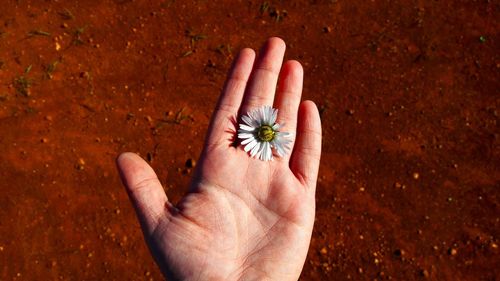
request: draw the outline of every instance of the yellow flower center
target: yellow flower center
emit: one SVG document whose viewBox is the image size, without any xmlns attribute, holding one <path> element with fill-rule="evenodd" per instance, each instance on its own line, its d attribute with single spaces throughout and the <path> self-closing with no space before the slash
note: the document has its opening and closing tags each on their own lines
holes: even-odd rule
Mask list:
<svg viewBox="0 0 500 281">
<path fill-rule="evenodd" d="M 261 141 L 269 142 L 273 140 L 275 135 L 275 133 L 271 126 L 267 125 L 264 125 L 260 127 L 258 131 L 258 136 Z"/>
</svg>

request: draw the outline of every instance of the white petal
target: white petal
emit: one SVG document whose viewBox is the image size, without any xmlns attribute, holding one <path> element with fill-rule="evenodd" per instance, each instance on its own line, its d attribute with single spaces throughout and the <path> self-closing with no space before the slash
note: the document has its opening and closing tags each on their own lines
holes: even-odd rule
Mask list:
<svg viewBox="0 0 500 281">
<path fill-rule="evenodd" d="M 274 140 L 273 141 L 277 144 L 282 144 L 283 140 L 284 140 L 283 137 L 280 136 L 278 132 L 275 136 Z"/>
<path fill-rule="evenodd" d="M 276 135 L 277 137 L 284 138 L 292 137 L 293 135 L 292 133 L 286 132 L 277 132 Z"/>
<path fill-rule="evenodd" d="M 269 118 L 270 118 L 269 113 L 269 108 L 268 106 L 264 106 L 262 109 L 263 115 L 263 122 L 264 124 L 268 124 Z"/>
<path fill-rule="evenodd" d="M 290 146 L 288 145 L 291 144 L 287 142 L 285 143 L 280 144 L 282 145 L 284 151 L 289 151 L 290 150 Z"/>
<path fill-rule="evenodd" d="M 263 145 L 261 142 L 261 149 L 258 150 L 260 151 L 257 151 L 254 157 L 256 159 L 260 159 L 262 153 L 262 149 Z"/>
<path fill-rule="evenodd" d="M 260 124 L 259 120 L 255 119 L 251 119 L 253 120 L 253 127 L 257 128 L 261 125 Z"/>
<path fill-rule="evenodd" d="M 250 137 L 245 139 L 240 143 L 243 145 L 244 145 L 251 142 L 252 141 L 256 141 L 256 139 L 252 137 Z"/>
<path fill-rule="evenodd" d="M 259 126 L 263 125 L 264 124 L 265 124 L 266 115 L 265 110 L 265 109 L 266 108 L 262 107 L 258 109 L 258 117 L 257 119 L 259 123 Z"/>
<path fill-rule="evenodd" d="M 281 145 L 283 146 L 281 147 L 283 147 L 286 152 L 286 150 L 290 150 L 290 148 L 289 143 L 285 143 Z"/>
<path fill-rule="evenodd" d="M 285 150 L 283 146 L 282 145 L 278 145 L 280 146 L 277 146 L 277 152 L 280 157 L 283 157 L 285 154 Z"/>
<path fill-rule="evenodd" d="M 260 117 L 259 109 L 256 109 L 252 110 L 250 113 L 249 111 L 249 116 L 254 120 L 258 120 Z"/>
<path fill-rule="evenodd" d="M 262 148 L 261 154 L 259 158 L 260 158 L 260 159 L 265 161 L 267 156 L 266 157 L 267 150 L 266 148 L 268 143 L 266 142 L 264 142 Z"/>
<path fill-rule="evenodd" d="M 239 124 L 240 129 L 242 129 L 248 131 L 254 131 L 255 129 L 254 127 L 248 126 L 244 124 Z"/>
<path fill-rule="evenodd" d="M 271 158 L 272 157 L 272 153 L 271 148 L 269 142 L 264 142 L 261 151 L 260 159 L 264 161 L 269 161 Z"/>
<path fill-rule="evenodd" d="M 251 157 L 254 157 L 257 153 L 259 150 L 261 146 L 261 144 L 262 143 L 258 142 L 257 143 L 252 149 L 250 152 Z"/>
<path fill-rule="evenodd" d="M 275 139 L 270 142 L 271 148 L 275 148 L 278 143 L 277 143 Z"/>
<path fill-rule="evenodd" d="M 270 106 L 268 106 L 267 109 L 267 124 L 269 125 L 271 125 L 275 122 L 272 122 L 274 111 L 274 109 Z"/>
<path fill-rule="evenodd" d="M 292 143 L 292 140 L 287 138 L 283 138 L 281 135 L 279 135 L 273 140 L 274 144 L 274 148 L 275 147 L 277 151 L 279 156 L 281 156 L 281 157 L 285 155 L 287 150 L 291 150 L 290 149 L 289 145 Z"/>
<path fill-rule="evenodd" d="M 254 138 L 254 135 L 250 133 L 239 133 L 238 136 L 238 138 L 242 139 L 253 138 Z"/>
<path fill-rule="evenodd" d="M 273 130 L 275 131 L 279 130 L 280 126 L 278 123 L 275 123 L 272 127 Z"/>
<path fill-rule="evenodd" d="M 243 121 L 244 122 L 247 124 L 245 125 L 252 126 L 254 125 L 251 123 L 253 123 L 251 118 L 249 116 L 245 115 L 244 115 L 241 117 Z"/>
<path fill-rule="evenodd" d="M 264 142 L 261 144 L 261 148 L 259 152 L 257 157 L 262 160 L 264 160 L 266 156 L 267 151 L 266 147 L 267 147 L 268 142 Z"/>
<path fill-rule="evenodd" d="M 252 125 L 254 128 L 259 126 L 258 118 L 256 114 L 256 111 L 252 111 L 248 113 L 249 118 L 252 120 Z"/>
<path fill-rule="evenodd" d="M 238 130 L 238 134 L 252 134 L 253 136 L 254 132 L 255 131 L 248 131 L 240 129 Z"/>
<path fill-rule="evenodd" d="M 283 156 L 281 152 L 282 152 L 282 147 L 280 143 L 274 140 L 273 139 L 272 145 L 275 149 L 278 155 L 278 156 L 282 157 Z"/>
<path fill-rule="evenodd" d="M 254 138 L 251 142 L 244 147 L 244 151 L 247 152 L 254 148 L 257 144 L 258 143 Z"/>
<path fill-rule="evenodd" d="M 270 125 L 275 123 L 277 118 L 278 110 L 276 109 L 271 108 L 271 117 L 269 121 L 269 123 Z"/>
<path fill-rule="evenodd" d="M 266 147 L 267 153 L 267 159 L 265 160 L 269 161 L 272 160 L 272 152 L 270 143 L 268 142 Z"/>
<path fill-rule="evenodd" d="M 266 149 L 267 142 L 264 142 L 262 145 L 260 152 L 259 159 L 261 160 L 265 160 L 267 150 Z"/>
</svg>

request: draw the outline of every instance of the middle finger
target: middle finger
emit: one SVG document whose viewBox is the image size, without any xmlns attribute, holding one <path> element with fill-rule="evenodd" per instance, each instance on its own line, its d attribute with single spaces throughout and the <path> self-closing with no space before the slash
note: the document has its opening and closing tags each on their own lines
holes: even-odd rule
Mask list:
<svg viewBox="0 0 500 281">
<path fill-rule="evenodd" d="M 286 46 L 283 40 L 276 37 L 274 37 L 267 40 L 260 53 L 257 60 L 248 83 L 241 109 L 241 113 L 245 114 L 252 110 L 266 105 L 272 107 L 279 74 L 283 60 Z"/>
</svg>

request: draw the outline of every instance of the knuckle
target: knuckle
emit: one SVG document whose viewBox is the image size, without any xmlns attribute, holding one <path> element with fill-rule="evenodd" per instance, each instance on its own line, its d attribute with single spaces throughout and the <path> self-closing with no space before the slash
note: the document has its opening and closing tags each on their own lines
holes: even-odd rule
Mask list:
<svg viewBox="0 0 500 281">
<path fill-rule="evenodd" d="M 148 178 L 142 179 L 136 182 L 132 185 L 132 192 L 135 193 L 139 193 L 151 187 L 152 184 L 158 183 L 159 179 L 156 177 L 150 177 L 152 178 Z"/>
</svg>

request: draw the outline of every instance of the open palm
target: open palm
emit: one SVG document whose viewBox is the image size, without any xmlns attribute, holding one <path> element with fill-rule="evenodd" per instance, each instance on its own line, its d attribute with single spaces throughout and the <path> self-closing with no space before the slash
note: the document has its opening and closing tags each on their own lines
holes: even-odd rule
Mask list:
<svg viewBox="0 0 500 281">
<path fill-rule="evenodd" d="M 117 161 L 121 176 L 137 213 L 148 246 L 165 276 L 175 280 L 297 280 L 303 267 L 310 241 L 314 219 L 316 181 L 319 163 L 321 142 L 321 129 L 319 116 L 316 106 L 310 101 L 300 102 L 302 89 L 303 69 L 297 61 L 288 61 L 282 66 L 285 49 L 285 43 L 280 38 L 271 38 L 266 42 L 255 62 L 255 52 L 250 49 L 243 49 L 235 61 L 211 121 L 205 146 L 201 156 L 188 194 L 175 207 L 169 202 L 160 183 L 151 167 L 137 155 L 130 153 L 121 154 Z M 279 109 L 277 122 L 285 124 L 283 131 L 293 132 L 297 138 L 292 144 L 293 150 L 281 158 L 276 157 L 268 162 L 250 157 L 234 140 L 237 128 L 238 113 L 243 113 L 268 104 Z M 279 88 L 275 90 L 279 76 Z"/>
</svg>

